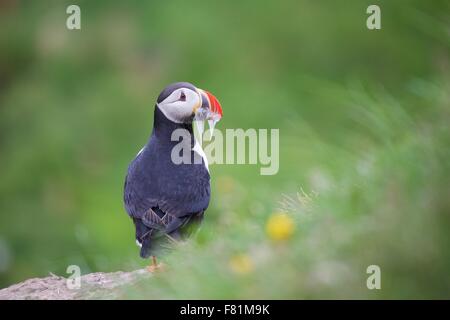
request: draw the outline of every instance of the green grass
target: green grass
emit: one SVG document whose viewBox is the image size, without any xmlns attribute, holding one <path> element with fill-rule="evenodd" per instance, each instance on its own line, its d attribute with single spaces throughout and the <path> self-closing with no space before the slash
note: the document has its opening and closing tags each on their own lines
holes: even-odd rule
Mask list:
<svg viewBox="0 0 450 320">
<path fill-rule="evenodd" d="M 450 285 L 447 273 L 450 262 L 446 248 L 450 240 L 448 233 L 450 201 L 447 196 L 449 189 L 448 143 L 450 138 L 448 124 L 449 117 L 447 83 L 434 84 L 442 89 L 429 102 L 437 112 L 429 118 L 413 119 L 398 100 L 379 91 L 373 97 L 361 89 L 333 88 L 349 95 L 348 105 L 353 105 L 351 114 L 354 136 L 339 147 L 327 143 L 316 136 L 305 134 L 299 146 L 317 148 L 321 152 L 315 152 L 316 169 L 311 173 L 310 180 L 289 193 L 271 195 L 271 201 L 280 200 L 279 207 L 291 215 L 297 228 L 291 239 L 278 244 L 270 239 L 265 231 L 265 225 L 269 215 L 276 210 L 276 204 L 265 201 L 268 196 L 252 194 L 251 199 L 259 205 L 247 203 L 247 199 L 231 202 L 226 209 L 216 206 L 194 241 L 181 245 L 163 260 L 168 264 L 168 270 L 131 289 L 127 298 L 269 298 L 273 299 L 292 298 L 448 298 Z M 382 291 L 366 289 L 366 268 L 371 264 L 380 265 L 382 276 Z M 237 255 L 245 255 L 251 260 L 252 268 L 243 273 L 233 272 L 229 262 Z M 237 186 L 219 197 L 238 200 L 241 192 Z M 264 190 L 264 186 L 256 186 L 251 189 Z"/>
</svg>

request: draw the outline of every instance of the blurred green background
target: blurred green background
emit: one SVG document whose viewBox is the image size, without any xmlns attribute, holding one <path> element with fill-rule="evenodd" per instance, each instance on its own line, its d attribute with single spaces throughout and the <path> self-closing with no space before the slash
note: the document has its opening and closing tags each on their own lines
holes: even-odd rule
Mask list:
<svg viewBox="0 0 450 320">
<path fill-rule="evenodd" d="M 204 225 L 195 237 L 161 258 L 170 269 L 129 289 L 123 298 L 450 298 L 450 1 L 436 1 L 233 1 L 21 1 L 5 0 L 0 3 L 0 287 L 51 272 L 65 276 L 67 265 L 78 264 L 84 272 L 132 270 L 148 264 L 138 256 L 133 225 L 123 209 L 122 192 L 127 166 L 147 140 L 152 128 L 154 102 L 161 89 L 173 81 L 189 81 L 214 93 L 222 103 L 225 116 L 216 128 L 280 128 L 280 170 L 276 176 L 261 176 L 257 165 L 212 165 L 212 199 Z M 293 232 L 277 242 L 266 230 L 267 221 L 276 212 L 285 211 L 296 226 Z M 366 29 L 366 7 L 375 3 L 381 7 L 382 30 Z M 81 30 L 66 30 L 66 6 L 77 3 L 81 8 Z M 382 290 L 366 289 L 366 267 L 373 264 L 381 266 Z"/>
</svg>

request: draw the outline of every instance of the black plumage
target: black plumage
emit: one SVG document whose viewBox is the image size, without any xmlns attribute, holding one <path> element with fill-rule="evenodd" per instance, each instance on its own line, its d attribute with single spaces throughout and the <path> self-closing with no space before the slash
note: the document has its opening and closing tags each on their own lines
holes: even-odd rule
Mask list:
<svg viewBox="0 0 450 320">
<path fill-rule="evenodd" d="M 189 229 L 189 225 L 201 221 L 210 200 L 210 176 L 202 158 L 192 149 L 195 142 L 191 120 L 186 123 L 176 123 L 171 121 L 155 106 L 153 131 L 149 140 L 143 149 L 130 164 L 125 181 L 124 194 L 125 209 L 133 220 L 136 230 L 136 239 L 141 245 L 140 255 L 144 258 L 154 255 L 155 251 L 160 247 L 159 242 L 171 238 L 179 239 L 185 229 Z M 180 128 L 187 130 L 191 135 L 188 148 L 183 148 L 190 151 L 191 164 L 174 164 L 171 158 L 171 152 L 173 148 L 180 141 L 171 141 L 172 131 Z M 158 98 L 158 103 L 166 98 L 174 90 L 180 87 L 196 88 L 186 83 L 177 83 L 166 88 Z"/>
</svg>

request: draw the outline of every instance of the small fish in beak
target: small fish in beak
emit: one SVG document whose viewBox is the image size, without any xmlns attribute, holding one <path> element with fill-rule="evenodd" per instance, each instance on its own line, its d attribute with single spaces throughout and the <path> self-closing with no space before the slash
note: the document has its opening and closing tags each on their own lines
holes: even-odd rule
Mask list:
<svg viewBox="0 0 450 320">
<path fill-rule="evenodd" d="M 199 142 L 201 146 L 202 144 L 203 135 L 204 129 L 204 120 L 193 119 L 195 120 L 196 127 L 199 135 Z"/>
</svg>

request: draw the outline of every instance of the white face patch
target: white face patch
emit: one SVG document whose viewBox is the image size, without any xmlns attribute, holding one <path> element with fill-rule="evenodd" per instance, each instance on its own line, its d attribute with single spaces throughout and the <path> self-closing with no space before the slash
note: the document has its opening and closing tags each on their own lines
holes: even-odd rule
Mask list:
<svg viewBox="0 0 450 320">
<path fill-rule="evenodd" d="M 199 93 L 193 90 L 186 88 L 181 88 L 174 91 L 164 100 L 157 104 L 157 106 L 170 121 L 177 123 L 182 123 L 191 117 L 193 113 L 196 108 L 200 107 L 201 103 L 201 99 Z"/>
</svg>

